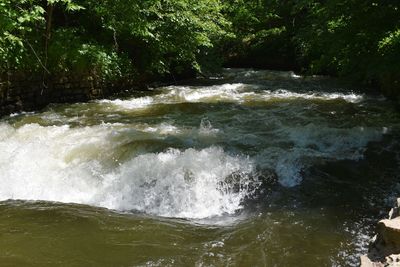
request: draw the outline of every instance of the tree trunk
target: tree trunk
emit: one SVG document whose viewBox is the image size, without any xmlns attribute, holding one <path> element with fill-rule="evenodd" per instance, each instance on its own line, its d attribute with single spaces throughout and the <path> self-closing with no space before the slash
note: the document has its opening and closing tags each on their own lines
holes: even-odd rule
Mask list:
<svg viewBox="0 0 400 267">
<path fill-rule="evenodd" d="M 51 38 L 52 26 L 52 20 L 53 16 L 54 6 L 53 4 L 47 4 L 46 17 L 46 29 L 45 38 L 44 57 L 44 65 L 45 69 L 43 71 L 43 87 L 41 93 L 42 95 L 43 93 L 44 88 L 47 88 L 47 81 L 48 57 L 48 53 L 49 43 Z"/>
</svg>

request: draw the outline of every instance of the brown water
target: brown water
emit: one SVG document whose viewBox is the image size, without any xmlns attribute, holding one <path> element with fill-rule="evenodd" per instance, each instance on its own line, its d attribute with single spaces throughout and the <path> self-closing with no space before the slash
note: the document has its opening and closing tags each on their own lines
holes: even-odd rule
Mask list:
<svg viewBox="0 0 400 267">
<path fill-rule="evenodd" d="M 0 247 L 0 266 L 357 266 L 359 254 L 365 253 L 367 240 L 373 233 L 374 223 L 385 214 L 393 199 L 398 193 L 400 116 L 391 103 L 380 96 L 364 94 L 330 79 L 318 77 L 299 77 L 290 72 L 239 70 L 226 70 L 223 77 L 206 81 L 195 81 L 188 85 L 164 87 L 122 98 L 67 105 L 54 105 L 40 112 L 14 115 L 0 120 Z"/>
</svg>

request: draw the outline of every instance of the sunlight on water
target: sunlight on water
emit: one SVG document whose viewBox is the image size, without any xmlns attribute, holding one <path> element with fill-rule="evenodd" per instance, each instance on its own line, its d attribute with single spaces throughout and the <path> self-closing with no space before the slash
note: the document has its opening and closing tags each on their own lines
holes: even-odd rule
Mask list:
<svg viewBox="0 0 400 267">
<path fill-rule="evenodd" d="M 393 185 L 398 174 L 400 118 L 390 103 L 381 97 L 364 94 L 335 85 L 331 80 L 323 77 L 303 77 L 290 72 L 258 71 L 232 68 L 205 85 L 176 85 L 157 88 L 151 91 L 117 99 L 105 99 L 86 103 L 53 105 L 40 112 L 16 114 L 0 120 L 0 202 L 0 236 L 0 262 L 14 263 L 18 254 L 21 266 L 34 263 L 38 266 L 72 265 L 85 266 L 84 262 L 101 266 L 156 266 L 217 266 L 221 265 L 244 266 L 267 266 L 277 264 L 281 266 L 340 266 L 357 265 L 358 255 L 365 252 L 365 244 L 371 230 L 375 207 L 385 206 L 378 200 L 390 190 L 381 186 L 381 180 Z M 29 224 L 25 231 L 35 237 L 53 240 L 43 244 L 46 250 L 59 255 L 52 243 L 56 242 L 69 256 L 70 262 L 49 257 L 47 265 L 36 249 L 24 249 L 24 245 L 34 247 L 34 238 L 28 241 L 17 233 L 10 235 L 14 228 Z M 83 255 L 70 244 L 82 244 L 88 249 Z M 105 255 L 113 261 L 103 262 Z M 286 257 L 279 257 L 284 250 Z"/>
<path fill-rule="evenodd" d="M 152 105 L 162 104 L 191 103 L 201 102 L 206 103 L 230 102 L 235 103 L 267 102 L 277 100 L 294 100 L 298 99 L 328 101 L 329 100 L 343 100 L 350 103 L 356 103 L 363 100 L 364 96 L 360 94 L 350 93 L 339 93 L 313 92 L 297 93 L 282 89 L 274 91 L 266 89 L 259 85 L 247 85 L 240 83 L 235 84 L 226 84 L 215 86 L 206 87 L 190 86 L 172 86 L 159 89 L 161 94 L 151 97 L 143 97 L 124 100 L 119 99 L 113 100 L 101 100 L 97 103 L 108 106 L 108 108 L 119 110 L 125 110 L 151 108 Z"/>
</svg>

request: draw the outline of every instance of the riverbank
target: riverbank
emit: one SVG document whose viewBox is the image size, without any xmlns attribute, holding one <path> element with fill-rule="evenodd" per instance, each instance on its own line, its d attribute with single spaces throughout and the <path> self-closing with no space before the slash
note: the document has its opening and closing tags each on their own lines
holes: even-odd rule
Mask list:
<svg viewBox="0 0 400 267">
<path fill-rule="evenodd" d="M 45 79 L 40 75 L 25 73 L 4 74 L 0 76 L 0 116 L 7 115 L 16 112 L 38 110 L 51 103 L 69 103 L 84 102 L 95 99 L 103 98 L 122 91 L 139 86 L 132 81 L 134 80 L 126 79 L 112 82 L 106 81 L 95 74 L 88 72 L 89 73 L 75 74 L 68 73 L 53 75 Z"/>
<path fill-rule="evenodd" d="M 378 222 L 376 229 L 376 234 L 371 241 L 368 252 L 368 254 L 361 257 L 361 267 L 372 267 L 395 266 L 400 266 L 400 198 L 398 198 L 394 207 L 390 210 L 389 214 L 388 219 L 384 219 Z"/>
<path fill-rule="evenodd" d="M 174 78 L 163 77 L 143 79 L 133 78 L 128 78 L 112 81 L 106 81 L 97 75 L 92 73 L 72 74 L 65 73 L 51 76 L 44 82 L 40 75 L 21 73 L 17 73 L 8 76 L 7 74 L 0 75 L 0 117 L 23 111 L 28 112 L 41 110 L 50 104 L 73 103 L 87 102 L 93 100 L 122 95 L 128 95 L 135 91 L 146 91 L 150 88 L 178 83 Z M 187 78 L 187 76 L 177 77 L 178 80 Z"/>
</svg>

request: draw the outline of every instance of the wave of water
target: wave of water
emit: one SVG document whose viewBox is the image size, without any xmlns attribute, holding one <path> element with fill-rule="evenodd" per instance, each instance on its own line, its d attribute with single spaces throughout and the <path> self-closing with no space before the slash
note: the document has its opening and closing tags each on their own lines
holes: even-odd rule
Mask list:
<svg viewBox="0 0 400 267">
<path fill-rule="evenodd" d="M 352 93 L 279 89 L 271 90 L 262 85 L 239 83 L 228 83 L 211 86 L 172 86 L 156 89 L 158 94 L 122 100 L 99 100 L 85 106 L 85 111 L 94 108 L 107 114 L 104 118 L 115 115 L 120 118 L 120 112 L 149 109 L 157 105 L 171 105 L 179 103 L 235 103 L 240 105 L 254 102 L 289 101 L 282 110 L 276 109 L 269 113 L 261 110 L 247 112 L 241 111 L 228 119 L 236 123 L 221 129 L 214 128 L 211 121 L 203 117 L 198 127 L 178 126 L 162 117 L 162 122 L 153 123 L 145 122 L 129 123 L 129 116 L 117 123 L 104 123 L 92 126 L 71 128 L 67 123 L 83 121 L 81 116 L 70 116 L 69 112 L 60 113 L 50 110 L 37 115 L 41 120 L 61 126 L 40 126 L 29 121 L 19 128 L 6 123 L 0 123 L 0 200 L 14 199 L 44 200 L 80 203 L 120 210 L 132 210 L 170 217 L 203 218 L 234 213 L 242 208 L 243 202 L 261 183 L 254 178 L 256 170 L 267 170 L 275 173 L 281 186 L 291 187 L 301 184 L 304 170 L 318 163 L 337 160 L 358 160 L 362 158 L 369 142 L 380 140 L 384 133 L 380 128 L 359 126 L 343 127 L 329 124 L 326 117 L 311 116 L 306 112 L 311 105 L 303 104 L 308 102 L 338 100 L 349 105 L 358 104 L 365 99 L 364 95 Z M 243 77 L 260 79 L 271 72 L 243 72 Z M 292 73 L 275 73 L 276 79 L 302 79 Z M 251 125 L 253 133 L 243 126 L 254 118 L 259 118 Z M 234 146 L 245 148 L 237 153 L 227 153 Z M 83 114 L 86 118 L 97 115 L 89 113 Z M 249 154 L 247 150 L 252 151 L 251 156 L 236 156 Z M 72 113 L 79 112 L 70 107 Z M 29 117 L 36 114 L 24 114 Z M 184 114 L 180 114 L 181 118 L 186 118 Z"/>
<path fill-rule="evenodd" d="M 358 161 L 362 159 L 369 143 L 375 141 L 381 140 L 383 131 L 375 128 L 362 127 L 342 128 L 344 129 L 330 127 L 325 125 L 315 125 L 311 123 L 301 127 L 283 127 L 278 130 L 280 138 L 275 141 L 285 142 L 289 144 L 287 147 L 272 146 L 264 149 L 254 158 L 258 165 L 264 168 L 270 168 L 274 169 L 278 177 L 280 184 L 287 187 L 292 187 L 300 184 L 303 179 L 303 171 L 312 165 L 329 161 L 348 160 Z"/>
<path fill-rule="evenodd" d="M 16 129 L 4 123 L 0 125 L 0 168 L 0 200 L 14 199 L 55 201 L 80 203 L 120 210 L 134 210 L 162 216 L 192 218 L 203 218 L 233 213 L 242 208 L 242 201 L 253 192 L 255 182 L 251 176 L 254 168 L 253 162 L 245 157 L 227 155 L 221 148 L 211 147 L 200 150 L 190 149 L 182 150 L 172 149 L 159 153 L 147 153 L 119 163 L 114 154 L 123 140 L 118 139 L 118 134 L 113 125 L 104 125 L 80 128 L 71 128 L 67 126 L 59 126 L 43 127 L 36 124 L 30 124 Z M 110 161 L 117 161 L 114 167 L 108 166 Z"/>
<path fill-rule="evenodd" d="M 79 128 L 71 128 L 67 126 L 53 126 L 45 127 L 35 124 L 29 124 L 17 129 L 3 122 L 0 126 L 0 168 L 0 200 L 15 199 L 71 202 L 99 206 L 122 211 L 133 210 L 168 217 L 203 218 L 234 213 L 242 208 L 243 200 L 252 195 L 260 183 L 253 176 L 256 168 L 273 169 L 277 175 L 280 183 L 285 186 L 295 186 L 301 182 L 303 169 L 321 160 L 335 160 L 346 159 L 357 160 L 361 158 L 368 142 L 381 139 L 381 133 L 374 129 L 357 128 L 345 129 L 324 128 L 311 124 L 305 127 L 295 128 L 288 128 L 281 133 L 282 139 L 292 141 L 292 147 L 287 149 L 276 146 L 263 149 L 254 157 L 231 156 L 219 147 L 211 147 L 199 150 L 191 149 L 181 150 L 171 149 L 158 153 L 142 153 L 122 161 L 119 152 L 132 139 L 128 136 L 142 132 L 161 136 L 166 135 L 187 136 L 196 134 L 194 130 L 182 129 L 169 124 L 149 125 L 135 125 L 109 124 Z M 208 120 L 203 120 L 196 133 L 200 135 L 214 135 L 219 133 Z M 130 154 L 135 155 L 133 150 Z"/>
<path fill-rule="evenodd" d="M 365 96 L 361 94 L 352 93 L 330 92 L 318 92 L 310 91 L 301 93 L 291 91 L 284 89 L 274 90 L 270 90 L 259 85 L 251 85 L 240 83 L 231 84 L 227 84 L 204 87 L 190 86 L 171 86 L 160 89 L 160 94 L 150 97 L 149 96 L 129 99 L 125 100 L 118 99 L 114 100 L 101 100 L 97 103 L 104 104 L 121 110 L 138 109 L 148 108 L 156 104 L 196 103 L 198 102 L 207 103 L 230 102 L 237 103 L 266 102 L 280 100 L 294 100 L 299 99 L 319 101 L 342 100 L 351 103 L 357 103 L 363 100 Z"/>
<path fill-rule="evenodd" d="M 61 250 L 53 244 L 56 236 L 67 246 L 63 249 L 81 262 L 93 262 L 92 255 L 81 258 L 81 249 L 69 246 L 83 241 L 84 246 L 104 250 L 104 242 L 110 250 L 117 251 L 114 260 L 125 259 L 126 264 L 164 265 L 169 264 L 226 264 L 269 265 L 278 264 L 291 266 L 298 261 L 299 251 L 289 249 L 302 243 L 302 256 L 309 265 L 354 266 L 365 251 L 377 210 L 385 206 L 379 199 L 391 192 L 391 196 L 398 195 L 397 178 L 399 157 L 399 115 L 388 101 L 330 86 L 322 87 L 318 76 L 308 79 L 289 72 L 230 70 L 230 79 L 223 78 L 215 82 L 224 84 L 201 86 L 171 86 L 156 89 L 147 96 L 51 106 L 41 112 L 16 114 L 0 120 L 0 205 L 3 209 L 2 225 L 5 235 L 4 245 L 21 243 L 23 247 L 36 240 L 50 240 L 46 252 L 56 248 L 55 255 Z M 196 223 L 131 214 L 127 216 L 105 211 L 96 206 L 119 211 L 192 219 Z M 161 254 L 136 255 L 135 251 L 144 247 L 160 248 Z M 21 255 L 17 258 L 36 263 L 36 251 Z M 42 261 L 60 263 L 60 257 Z M 7 199 L 38 200 L 34 201 L 2 201 Z M 79 203 L 91 206 L 70 205 L 62 203 Z M 284 258 L 280 257 L 282 251 L 288 252 Z M 93 229 L 93 234 L 87 235 L 88 229 Z M 8 236 L 10 229 L 16 233 Z"/>
</svg>

